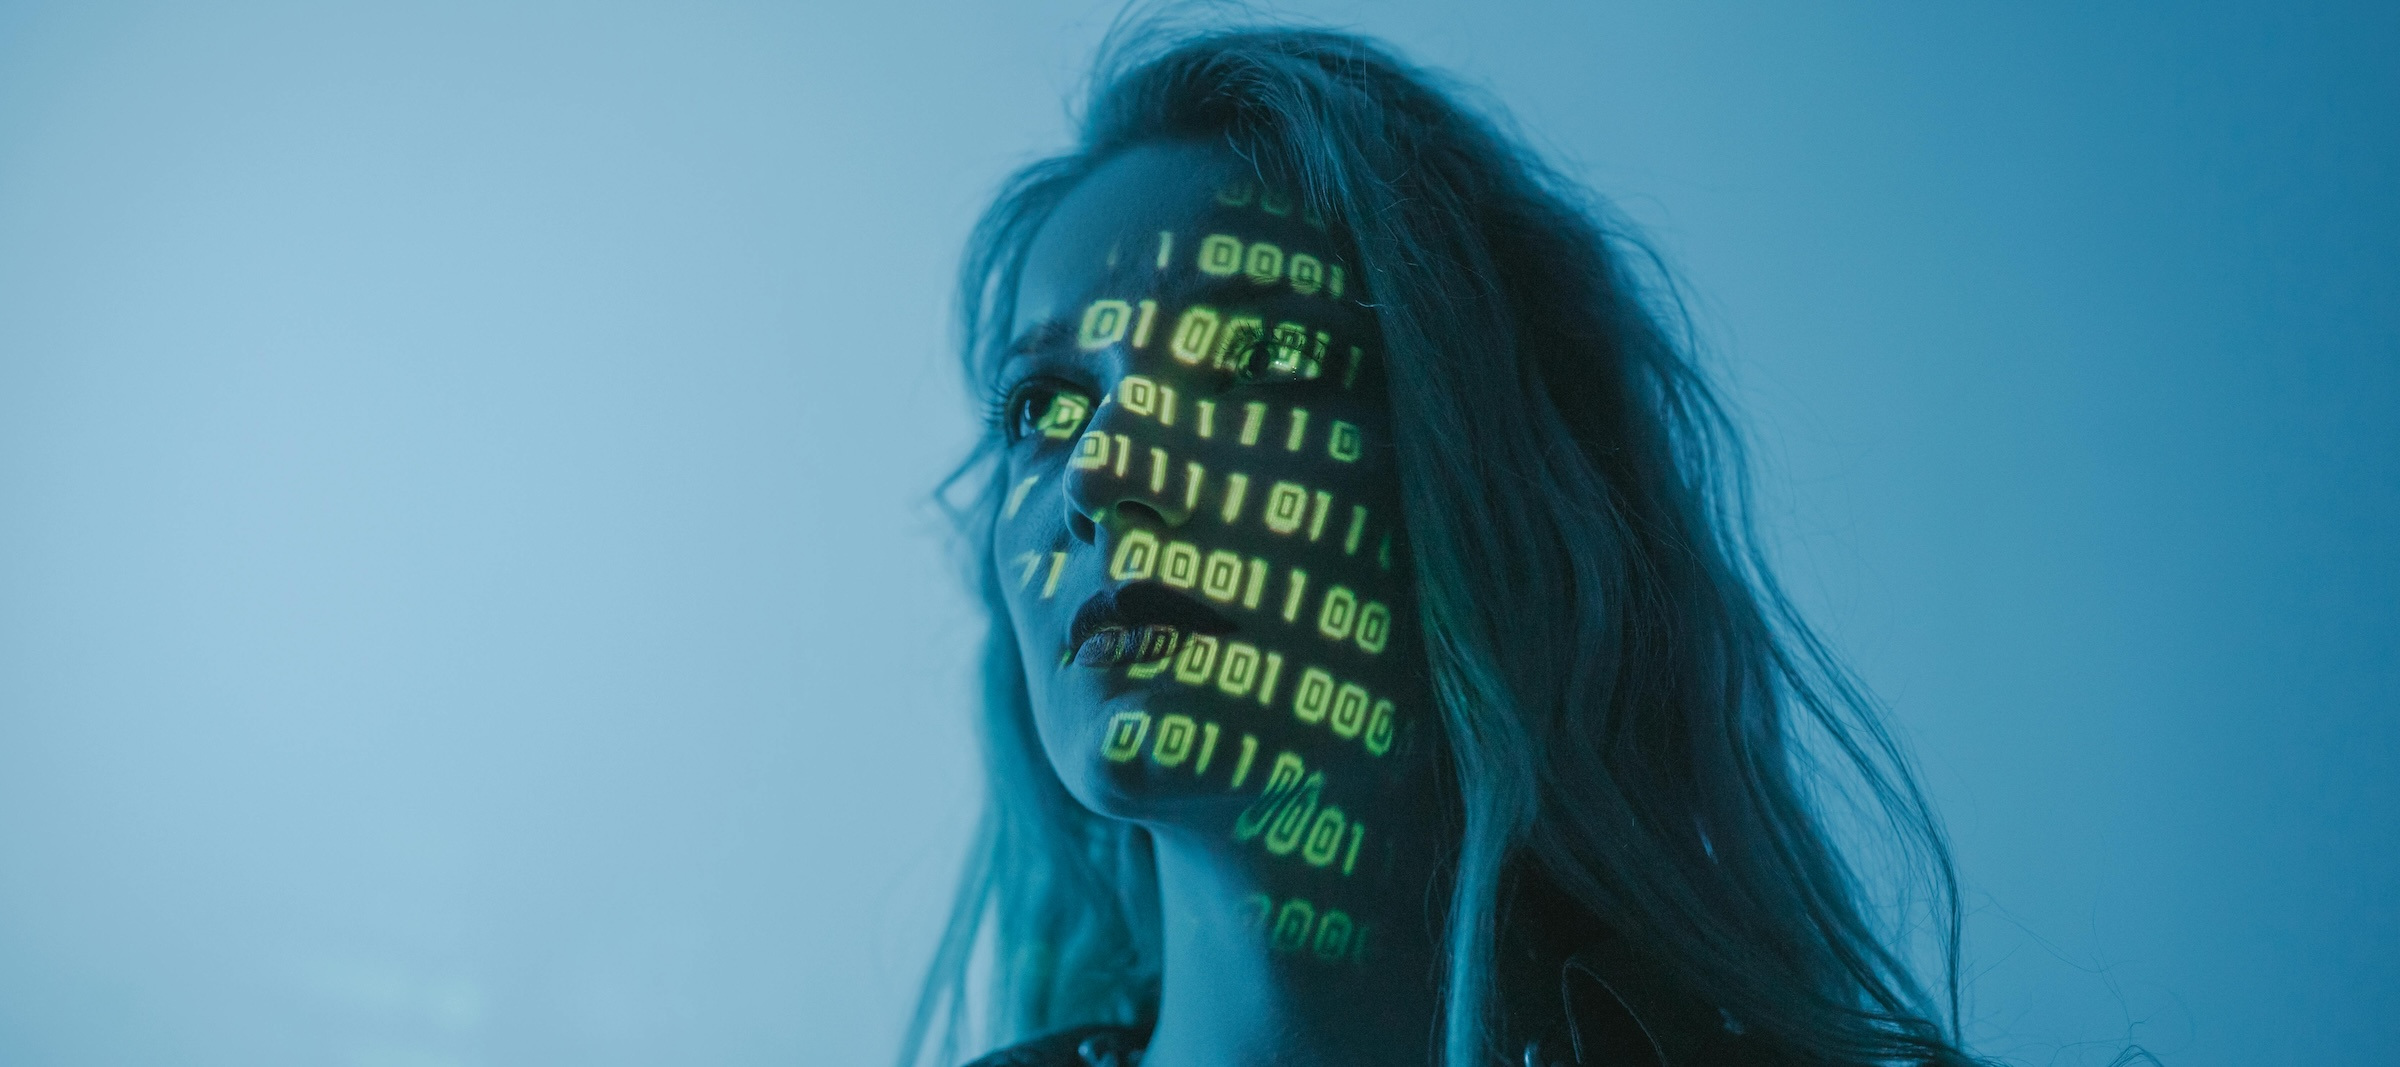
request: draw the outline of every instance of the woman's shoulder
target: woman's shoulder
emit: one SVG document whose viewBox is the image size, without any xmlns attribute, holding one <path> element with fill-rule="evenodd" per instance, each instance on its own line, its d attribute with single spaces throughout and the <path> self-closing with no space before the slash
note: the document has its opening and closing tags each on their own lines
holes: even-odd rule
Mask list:
<svg viewBox="0 0 2400 1067">
<path fill-rule="evenodd" d="M 1146 1034 L 1137 1028 L 1114 1025 L 1089 1025 L 1057 1032 L 993 1052 L 966 1065 L 970 1067 L 1135 1067 L 1139 1062 Z"/>
</svg>

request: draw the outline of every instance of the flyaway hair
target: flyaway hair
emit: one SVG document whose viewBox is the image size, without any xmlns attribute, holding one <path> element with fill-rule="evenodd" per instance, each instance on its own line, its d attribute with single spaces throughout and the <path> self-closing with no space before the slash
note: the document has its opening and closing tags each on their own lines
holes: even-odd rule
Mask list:
<svg viewBox="0 0 2400 1067">
<path fill-rule="evenodd" d="M 1872 704 L 1794 612 L 1749 535 L 1739 440 L 1692 357 L 1680 307 L 1653 255 L 1462 91 L 1358 35 L 1286 28 L 1191 30 L 1144 22 L 1120 26 L 1103 49 L 1074 151 L 1018 172 L 975 228 L 962 269 L 958 306 L 967 371 L 980 384 L 1003 339 L 1026 249 L 1055 203 L 1098 164 L 1128 146 L 1176 139 L 1224 144 L 1350 239 L 1384 339 L 1409 547 L 1464 839 L 1452 863 L 1441 1062 L 1452 1067 L 1509 1059 L 1497 1045 L 1495 953 L 1508 917 L 1501 903 L 1513 878 L 1539 879 L 1790 1063 L 1974 1063 L 1956 1041 L 1958 911 L 1946 841 Z M 977 589 L 991 609 L 981 722 L 990 790 L 965 875 L 903 1048 L 902 1063 L 955 1056 L 979 943 L 990 948 L 989 1039 L 1008 1041 L 1079 1023 L 1136 1020 L 1155 1010 L 1160 960 L 1157 889 L 1143 832 L 1085 811 L 1056 779 L 1035 736 L 1023 673 L 988 552 L 977 551 Z M 1872 921 L 1861 869 L 1835 841 L 1839 834 L 1910 878 L 1939 951 L 1939 982 L 1920 981 L 1896 931 Z M 972 459 L 955 479 L 967 543 L 987 545 L 1002 488 Z"/>
</svg>

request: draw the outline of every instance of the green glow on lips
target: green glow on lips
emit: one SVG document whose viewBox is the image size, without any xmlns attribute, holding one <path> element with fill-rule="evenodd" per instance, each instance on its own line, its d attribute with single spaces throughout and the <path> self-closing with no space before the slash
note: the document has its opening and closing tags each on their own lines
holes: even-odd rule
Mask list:
<svg viewBox="0 0 2400 1067">
<path fill-rule="evenodd" d="M 1164 665 L 1170 661 L 1182 635 L 1177 627 L 1160 624 L 1126 627 L 1106 627 L 1091 633 L 1073 652 L 1073 661 L 1085 667 L 1106 668 L 1129 666 L 1137 671 L 1145 666 Z"/>
</svg>

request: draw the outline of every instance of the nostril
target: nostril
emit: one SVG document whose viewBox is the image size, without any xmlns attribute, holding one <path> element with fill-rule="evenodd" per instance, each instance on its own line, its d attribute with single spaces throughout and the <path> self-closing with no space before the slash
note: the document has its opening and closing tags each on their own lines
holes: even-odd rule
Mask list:
<svg viewBox="0 0 2400 1067">
<path fill-rule="evenodd" d="M 1070 510 L 1067 519 L 1071 534 L 1077 539 L 1088 545 L 1096 543 L 1096 525 L 1093 519 L 1078 510 Z"/>
<path fill-rule="evenodd" d="M 1130 520 L 1143 523 L 1155 529 L 1166 529 L 1170 525 L 1163 514 L 1151 505 L 1135 500 L 1123 500 L 1116 505 L 1116 510 L 1122 513 Z"/>
</svg>

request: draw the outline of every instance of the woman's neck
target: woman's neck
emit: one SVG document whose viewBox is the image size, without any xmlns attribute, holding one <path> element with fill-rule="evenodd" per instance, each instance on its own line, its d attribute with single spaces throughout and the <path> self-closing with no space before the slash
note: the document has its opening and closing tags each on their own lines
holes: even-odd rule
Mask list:
<svg viewBox="0 0 2400 1067">
<path fill-rule="evenodd" d="M 1299 869 L 1258 849 L 1182 829 L 1155 829 L 1164 954 L 1159 1018 L 1143 1067 L 1309 1067 L 1356 1064 L 1401 1065 L 1432 1063 L 1438 1039 L 1442 916 L 1447 904 L 1435 887 L 1440 855 L 1427 848 L 1398 848 L 1373 869 L 1334 880 L 1327 871 Z"/>
</svg>

